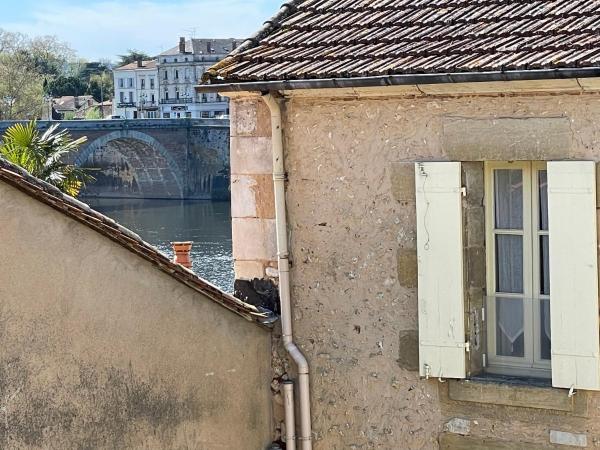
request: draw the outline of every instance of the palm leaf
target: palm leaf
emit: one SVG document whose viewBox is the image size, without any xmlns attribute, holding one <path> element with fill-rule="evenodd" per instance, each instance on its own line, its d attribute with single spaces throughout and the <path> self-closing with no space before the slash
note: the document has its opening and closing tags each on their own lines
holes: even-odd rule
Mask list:
<svg viewBox="0 0 600 450">
<path fill-rule="evenodd" d="M 26 124 L 16 124 L 12 126 L 5 132 L 0 145 L 0 155 L 9 161 L 23 168 L 35 176 L 57 187 L 69 195 L 76 196 L 87 183 L 95 179 L 87 172 L 91 169 L 84 169 L 65 162 L 72 153 L 78 151 L 79 147 L 87 141 L 86 137 L 73 140 L 67 130 L 58 130 L 58 124 L 53 125 L 40 136 L 35 120 Z"/>
</svg>

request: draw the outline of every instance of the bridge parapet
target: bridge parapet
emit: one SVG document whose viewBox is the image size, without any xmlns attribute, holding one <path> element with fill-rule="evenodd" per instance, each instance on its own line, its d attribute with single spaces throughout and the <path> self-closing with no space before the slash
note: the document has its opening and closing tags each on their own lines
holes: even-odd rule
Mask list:
<svg viewBox="0 0 600 450">
<path fill-rule="evenodd" d="M 228 119 L 201 119 L 184 118 L 180 119 L 137 119 L 97 120 L 76 120 L 54 121 L 38 121 L 37 124 L 40 129 L 44 130 L 57 123 L 62 128 L 75 131 L 82 131 L 89 130 L 93 131 L 104 130 L 109 130 L 113 131 L 117 130 L 126 129 L 142 130 L 155 129 L 192 128 L 209 128 L 213 127 L 222 128 L 229 128 L 230 123 Z M 11 126 L 17 123 L 27 123 L 27 121 L 0 121 L 0 133 L 2 133 Z"/>
</svg>

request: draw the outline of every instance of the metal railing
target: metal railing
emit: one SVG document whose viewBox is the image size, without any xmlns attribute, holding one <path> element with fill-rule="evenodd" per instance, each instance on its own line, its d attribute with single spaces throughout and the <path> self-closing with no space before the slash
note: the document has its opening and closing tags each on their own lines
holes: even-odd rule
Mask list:
<svg viewBox="0 0 600 450">
<path fill-rule="evenodd" d="M 177 99 L 161 99 L 160 102 L 162 104 L 184 104 L 193 103 L 195 99 L 191 98 L 181 98 Z"/>
</svg>

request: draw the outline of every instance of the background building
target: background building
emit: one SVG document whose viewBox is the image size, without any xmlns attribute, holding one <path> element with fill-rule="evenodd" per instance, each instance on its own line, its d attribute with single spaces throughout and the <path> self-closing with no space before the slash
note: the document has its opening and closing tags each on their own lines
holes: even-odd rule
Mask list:
<svg viewBox="0 0 600 450">
<path fill-rule="evenodd" d="M 157 65 L 155 60 L 143 61 L 140 60 L 115 69 L 114 74 L 115 97 L 113 110 L 115 115 L 125 118 L 156 118 L 160 117 L 159 110 L 159 105 L 158 72 Z"/>
<path fill-rule="evenodd" d="M 223 117 L 229 114 L 229 100 L 214 93 L 196 94 L 193 87 L 199 83 L 205 71 L 241 44 L 242 40 L 230 39 L 193 39 L 187 40 L 181 36 L 178 46 L 160 54 L 158 58 L 158 67 L 160 91 L 160 102 L 161 118 L 208 118 Z"/>
</svg>

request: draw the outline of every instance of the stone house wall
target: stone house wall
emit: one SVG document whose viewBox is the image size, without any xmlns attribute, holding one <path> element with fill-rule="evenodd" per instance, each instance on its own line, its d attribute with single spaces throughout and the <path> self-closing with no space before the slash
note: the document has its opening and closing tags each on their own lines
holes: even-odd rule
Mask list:
<svg viewBox="0 0 600 450">
<path fill-rule="evenodd" d="M 271 442 L 271 394 L 269 386 L 271 343 L 269 330 L 249 322 L 175 279 L 115 242 L 0 181 L 0 408 L 0 449 L 200 449 L 211 450 L 239 448 L 265 449 Z"/>
<path fill-rule="evenodd" d="M 600 445 L 600 394 L 581 392 L 568 399 L 566 391 L 539 387 L 419 379 L 418 370 L 417 278 L 414 161 L 463 161 L 463 180 L 468 192 L 464 201 L 467 310 L 472 348 L 471 372 L 479 371 L 484 341 L 480 314 L 485 278 L 483 191 L 483 160 L 600 159 L 600 97 L 594 92 L 584 92 L 577 83 L 546 82 L 523 85 L 479 84 L 475 89 L 487 91 L 476 96 L 472 85 L 459 95 L 443 92 L 444 87 L 417 88 L 377 89 L 361 93 L 339 90 L 286 93 L 284 120 L 289 234 L 292 265 L 292 297 L 296 338 L 311 363 L 313 423 L 316 449 L 503 449 L 564 448 L 564 442 L 592 448 Z M 232 165 L 238 174 L 265 159 L 260 174 L 267 173 L 269 115 L 260 97 L 235 95 L 232 104 L 232 133 L 251 129 L 254 137 L 232 138 Z M 274 260 L 275 230 L 266 226 L 251 244 L 241 238 L 242 226 L 234 233 L 237 278 L 264 276 Z M 262 195 L 241 185 L 232 191 L 234 212 Z M 269 210 L 254 209 L 253 220 L 271 220 Z"/>
</svg>

